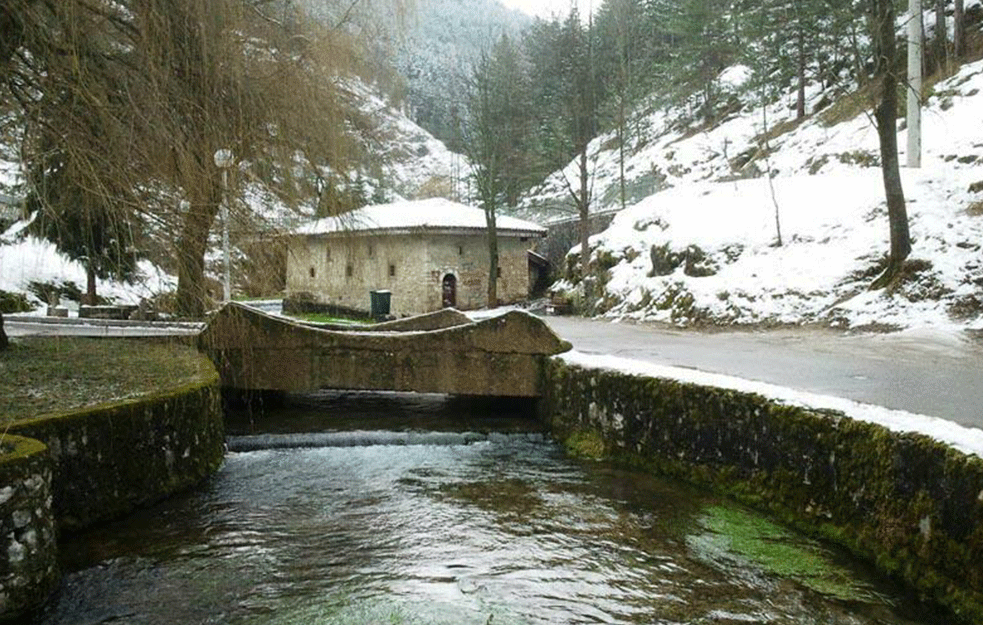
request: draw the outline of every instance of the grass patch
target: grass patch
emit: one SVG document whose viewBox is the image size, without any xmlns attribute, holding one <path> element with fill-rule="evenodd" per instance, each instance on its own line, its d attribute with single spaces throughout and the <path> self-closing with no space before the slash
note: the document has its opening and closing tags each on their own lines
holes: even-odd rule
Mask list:
<svg viewBox="0 0 983 625">
<path fill-rule="evenodd" d="M 295 313 L 286 315 L 292 318 L 307 322 L 318 323 L 324 323 L 348 325 L 367 325 L 372 322 L 367 319 L 358 319 L 339 317 L 321 313 Z"/>
<path fill-rule="evenodd" d="M 0 356 L 0 422 L 7 422 L 160 392 L 188 384 L 200 378 L 210 366 L 193 347 L 175 342 L 150 342 L 132 339 L 106 339 L 71 337 L 38 337 L 15 340 Z"/>
</svg>

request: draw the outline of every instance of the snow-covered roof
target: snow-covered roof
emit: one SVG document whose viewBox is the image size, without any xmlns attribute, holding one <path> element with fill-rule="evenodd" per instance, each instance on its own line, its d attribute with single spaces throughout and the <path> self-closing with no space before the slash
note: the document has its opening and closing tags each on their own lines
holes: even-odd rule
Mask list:
<svg viewBox="0 0 983 625">
<path fill-rule="evenodd" d="M 370 206 L 337 216 L 324 218 L 300 227 L 294 233 L 304 235 L 327 235 L 344 233 L 359 234 L 378 233 L 393 234 L 426 231 L 432 232 L 484 231 L 486 227 L 485 215 L 482 210 L 442 198 L 433 198 L 422 200 L 397 202 Z M 547 230 L 535 223 L 505 216 L 497 216 L 496 223 L 498 233 L 503 236 L 544 236 Z"/>
</svg>

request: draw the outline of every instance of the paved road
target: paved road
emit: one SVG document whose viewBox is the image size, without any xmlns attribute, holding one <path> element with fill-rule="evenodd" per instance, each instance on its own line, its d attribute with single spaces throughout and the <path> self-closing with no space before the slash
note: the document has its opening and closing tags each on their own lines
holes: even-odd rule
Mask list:
<svg viewBox="0 0 983 625">
<path fill-rule="evenodd" d="M 707 333 L 667 329 L 655 326 L 613 323 L 569 317 L 543 317 L 555 331 L 582 352 L 614 355 L 662 364 L 686 367 L 780 385 L 787 387 L 951 419 L 964 425 L 983 427 L 983 347 L 955 336 L 902 334 L 850 336 L 831 331 L 813 330 L 733 331 Z"/>
<path fill-rule="evenodd" d="M 138 321 L 115 321 L 80 319 L 76 318 L 62 319 L 39 317 L 35 318 L 24 316 L 4 316 L 4 329 L 9 337 L 34 336 L 69 336 L 114 337 L 177 336 L 198 334 L 203 324 L 193 323 L 144 322 Z"/>
</svg>

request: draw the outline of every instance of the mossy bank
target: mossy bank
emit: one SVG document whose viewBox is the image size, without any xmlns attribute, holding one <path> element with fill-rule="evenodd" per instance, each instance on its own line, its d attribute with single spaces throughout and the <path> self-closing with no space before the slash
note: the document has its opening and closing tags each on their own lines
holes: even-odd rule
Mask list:
<svg viewBox="0 0 983 625">
<path fill-rule="evenodd" d="M 74 407 L 32 416 L 5 414 L 7 431 L 0 449 L 0 530 L 9 547 L 0 552 L 0 584 L 0 621 L 14 621 L 44 600 L 54 583 L 56 554 L 54 534 L 70 532 L 119 516 L 198 483 L 220 466 L 224 453 L 224 435 L 218 375 L 209 361 L 189 346 L 174 345 L 164 347 L 133 341 L 87 343 L 97 350 L 124 350 L 98 367 L 115 370 L 115 377 L 126 387 L 140 386 L 139 394 L 126 392 L 127 398 L 113 400 L 96 396 L 101 403 L 84 407 Z M 62 339 L 63 356 L 68 359 L 86 342 Z M 169 370 L 168 361 L 177 375 L 154 377 L 148 372 Z M 66 383 L 60 374 L 51 376 L 50 388 Z M 60 372 L 72 363 L 52 362 L 49 369 Z M 78 377 L 95 379 L 107 373 L 80 372 Z M 42 352 L 50 351 L 50 344 L 37 347 Z"/>
<path fill-rule="evenodd" d="M 546 363 L 541 413 L 556 435 L 574 453 L 607 459 L 708 487 L 768 511 L 796 527 L 840 543 L 918 591 L 923 599 L 944 605 L 965 623 L 983 623 L 983 460 L 956 451 L 923 435 L 894 433 L 878 425 L 852 420 L 841 414 L 778 404 L 758 395 L 571 365 L 556 357 Z"/>
</svg>

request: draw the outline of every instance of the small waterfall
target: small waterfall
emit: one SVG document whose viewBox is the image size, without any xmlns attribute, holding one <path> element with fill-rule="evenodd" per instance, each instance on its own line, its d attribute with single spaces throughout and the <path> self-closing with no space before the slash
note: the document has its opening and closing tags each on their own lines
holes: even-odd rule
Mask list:
<svg viewBox="0 0 983 625">
<path fill-rule="evenodd" d="M 237 452 L 277 449 L 335 447 L 392 446 L 444 446 L 467 445 L 480 442 L 498 443 L 516 441 L 542 442 L 546 439 L 542 433 L 489 433 L 463 432 L 407 432 L 385 431 L 346 431 L 340 432 L 274 434 L 229 436 L 227 440 L 229 451 Z"/>
</svg>

